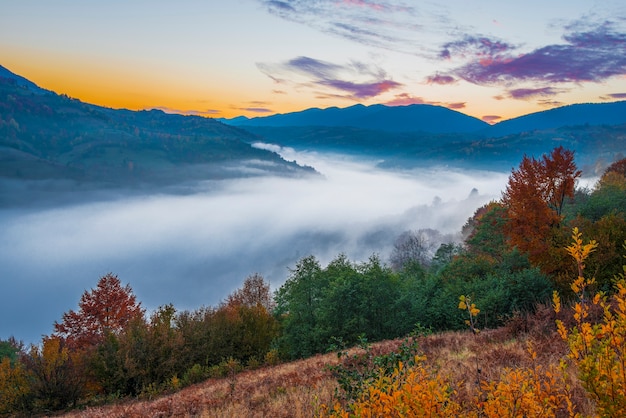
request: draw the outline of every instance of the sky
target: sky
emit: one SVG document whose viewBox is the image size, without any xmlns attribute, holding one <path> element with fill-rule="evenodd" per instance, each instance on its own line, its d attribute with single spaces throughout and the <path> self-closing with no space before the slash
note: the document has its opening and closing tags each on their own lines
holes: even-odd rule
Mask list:
<svg viewBox="0 0 626 418">
<path fill-rule="evenodd" d="M 445 106 L 491 123 L 571 103 L 626 100 L 626 3 L 622 0 L 527 0 L 523 1 L 479 0 L 415 1 L 393 0 L 88 0 L 0 0 L 0 65 L 46 88 L 87 102 L 114 108 L 153 109 L 212 117 L 260 116 L 297 111 L 313 107 L 347 107 L 358 103 L 400 105 L 425 103 Z"/>
</svg>

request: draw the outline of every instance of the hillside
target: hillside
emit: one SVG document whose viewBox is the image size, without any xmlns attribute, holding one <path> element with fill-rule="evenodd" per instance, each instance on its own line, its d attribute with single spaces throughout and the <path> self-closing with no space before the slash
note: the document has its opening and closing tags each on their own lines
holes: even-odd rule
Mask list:
<svg viewBox="0 0 626 418">
<path fill-rule="evenodd" d="M 135 400 L 70 412 L 62 416 L 69 418 L 136 416 L 197 416 L 222 418 L 263 417 L 307 418 L 318 416 L 325 411 L 324 406 L 332 406 L 339 400 L 336 395 L 342 393 L 338 382 L 328 367 L 340 365 L 351 371 L 350 359 L 366 354 L 360 349 L 351 349 L 341 362 L 335 352 L 283 364 L 245 371 L 230 377 L 209 379 L 171 394 L 165 395 L 152 400 Z M 473 335 L 469 331 L 444 333 L 420 337 L 416 340 L 419 353 L 426 356 L 426 366 L 447 377 L 449 384 L 457 389 L 456 397 L 470 405 L 478 394 L 478 387 L 472 383 L 475 377 L 485 382 L 498 382 L 509 367 L 519 371 L 536 367 L 545 370 L 558 369 L 559 361 L 566 353 L 566 346 L 558 339 L 551 314 L 542 320 L 538 316 L 527 319 L 528 332 L 520 333 L 514 328 L 522 323 Z M 374 344 L 370 355 L 380 357 L 392 353 L 402 356 L 403 340 L 394 340 Z M 571 381 L 572 399 L 582 413 L 592 413 L 593 405 L 585 395 L 579 381 Z M 528 352 L 529 343 L 539 356 L 534 359 Z M 478 376 L 476 371 L 477 365 L 481 368 Z M 374 357 L 360 357 L 372 361 Z"/>
<path fill-rule="evenodd" d="M 254 148 L 249 144 L 253 139 L 250 133 L 207 118 L 167 114 L 157 110 L 143 111 L 116 110 L 97 106 L 41 89 L 27 80 L 0 67 L 0 178 L 22 180 L 59 179 L 115 185 L 144 184 L 161 185 L 196 179 L 215 179 L 269 173 L 284 175 L 302 175 L 312 171 L 283 160 L 275 153 Z"/>
<path fill-rule="evenodd" d="M 531 114 L 500 122 L 490 127 L 486 132 L 491 137 L 499 137 L 507 135 L 518 134 L 525 132 L 551 130 L 566 127 L 614 126 L 626 124 L 626 101 L 618 101 L 620 102 L 589 104 L 591 103 L 570 105 Z"/>
</svg>

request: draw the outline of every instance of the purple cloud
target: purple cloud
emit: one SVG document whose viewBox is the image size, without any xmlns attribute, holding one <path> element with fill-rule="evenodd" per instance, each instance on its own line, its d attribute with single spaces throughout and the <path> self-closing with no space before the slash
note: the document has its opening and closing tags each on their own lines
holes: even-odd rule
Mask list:
<svg viewBox="0 0 626 418">
<path fill-rule="evenodd" d="M 544 87 L 542 88 L 523 88 L 513 89 L 508 91 L 508 97 L 515 99 L 519 99 L 524 100 L 540 96 L 553 96 L 561 93 L 565 90 L 561 89 L 556 89 L 552 87 Z"/>
<path fill-rule="evenodd" d="M 391 106 L 404 106 L 416 104 L 427 104 L 432 105 L 443 106 L 452 109 L 461 109 L 466 106 L 466 102 L 461 102 L 447 103 L 436 101 L 428 101 L 421 97 L 417 96 L 413 96 L 408 93 L 402 93 L 396 95 L 394 99 L 385 103 L 386 105 Z"/>
<path fill-rule="evenodd" d="M 437 74 L 430 76 L 429 75 L 426 79 L 427 84 L 432 84 L 447 85 L 456 83 L 457 81 L 453 76 L 442 74 L 437 73 Z"/>
<path fill-rule="evenodd" d="M 626 93 L 611 93 L 613 94 L 608 94 L 609 97 L 613 99 L 626 99 Z"/>
<path fill-rule="evenodd" d="M 515 47 L 504 42 L 490 39 L 486 37 L 480 37 L 469 35 L 465 35 L 461 40 L 450 42 L 444 44 L 439 54 L 440 58 L 449 59 L 459 56 L 464 57 L 476 57 L 488 59 L 515 49 Z"/>
<path fill-rule="evenodd" d="M 454 74 L 467 81 L 479 85 L 502 84 L 507 85 L 515 82 L 531 80 L 554 83 L 577 82 L 599 82 L 613 76 L 626 74 L 626 34 L 614 32 L 610 23 L 605 23 L 594 30 L 580 33 L 574 33 L 564 36 L 565 44 L 549 45 L 521 55 L 512 55 L 504 48 L 501 53 L 481 57 L 455 70 Z M 494 52 L 498 49 L 487 48 L 487 51 Z"/>
<path fill-rule="evenodd" d="M 484 122 L 486 122 L 492 124 L 501 119 L 502 119 L 502 117 L 497 115 L 486 115 L 481 118 Z"/>
<path fill-rule="evenodd" d="M 421 97 L 413 96 L 407 93 L 400 93 L 402 94 L 397 94 L 393 100 L 386 102 L 386 105 L 391 106 L 403 106 L 415 104 L 433 104 L 428 102 Z"/>
<path fill-rule="evenodd" d="M 292 82 L 298 86 L 319 89 L 337 91 L 341 92 L 340 97 L 356 100 L 374 97 L 403 85 L 390 79 L 383 70 L 360 62 L 354 61 L 346 65 L 339 65 L 307 57 L 301 56 L 280 64 L 266 64 L 260 63 L 256 66 L 264 73 L 274 80 L 279 79 L 283 81 L 303 76 L 306 81 Z M 318 97 L 330 97 L 328 93 L 323 92 L 318 94 Z M 331 96 L 337 97 L 336 93 Z"/>
<path fill-rule="evenodd" d="M 462 109 L 466 107 L 466 102 L 458 102 L 454 103 L 449 103 L 445 106 L 451 109 Z"/>
<path fill-rule="evenodd" d="M 160 110 L 165 113 L 174 114 L 179 114 L 193 116 L 214 116 L 222 113 L 218 110 L 211 109 L 201 110 L 184 110 L 172 108 L 164 106 L 145 108 L 145 110 Z"/>
<path fill-rule="evenodd" d="M 271 113 L 274 111 L 272 110 L 267 108 L 255 107 L 246 107 L 244 108 L 237 108 L 240 110 L 256 113 Z"/>
</svg>

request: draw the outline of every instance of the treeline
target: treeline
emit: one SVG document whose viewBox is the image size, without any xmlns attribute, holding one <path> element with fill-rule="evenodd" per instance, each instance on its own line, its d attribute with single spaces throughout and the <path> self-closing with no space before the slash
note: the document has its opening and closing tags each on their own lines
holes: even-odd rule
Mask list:
<svg viewBox="0 0 626 418">
<path fill-rule="evenodd" d="M 463 228 L 463 243 L 446 242 L 432 230 L 408 231 L 398 238 L 388 264 L 374 254 L 366 262 L 352 262 L 342 253 L 324 267 L 313 255 L 302 258 L 294 267 L 285 283 L 273 295 L 267 282 L 260 275 L 252 275 L 217 307 L 203 307 L 193 311 L 177 311 L 173 305 L 162 306 L 148 316 L 128 285 L 124 286 L 113 273 L 102 277 L 95 288 L 83 294 L 76 310 L 69 310 L 54 326 L 54 332 L 39 344 L 28 347 L 12 339 L 0 342 L 0 413 L 25 413 L 54 410 L 129 396 L 152 396 L 209 378 L 232 376 L 243 368 L 253 368 L 327 351 L 332 344 L 352 345 L 366 337 L 369 342 L 405 336 L 416 328 L 436 331 L 465 328 L 466 313 L 458 309 L 460 295 L 466 295 L 479 309 L 475 327 L 497 327 L 519 313 L 532 311 L 538 303 L 547 302 L 555 289 L 566 299 L 573 294 L 569 284 L 579 271 L 566 249 L 574 226 L 599 243 L 594 256 L 585 261 L 586 271 L 595 278 L 596 289 L 611 292 L 613 280 L 622 271 L 626 226 L 626 159 L 611 164 L 592 190 L 575 189 L 576 180 L 581 174 L 574 164 L 574 153 L 561 147 L 538 159 L 525 156 L 517 170 L 513 170 L 502 198 L 478 209 Z"/>
</svg>

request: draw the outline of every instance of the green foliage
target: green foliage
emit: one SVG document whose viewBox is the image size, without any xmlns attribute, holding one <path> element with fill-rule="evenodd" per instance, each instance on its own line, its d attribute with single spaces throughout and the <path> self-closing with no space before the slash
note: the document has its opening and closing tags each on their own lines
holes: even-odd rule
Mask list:
<svg viewBox="0 0 626 418">
<path fill-rule="evenodd" d="M 309 256 L 300 260 L 286 281 L 278 290 L 276 294 L 276 313 L 282 324 L 281 349 L 290 358 L 306 357 L 323 350 L 324 344 L 318 337 L 319 329 L 318 325 L 320 302 L 323 290 L 326 286 L 325 279 L 320 265 L 315 257 Z"/>
<path fill-rule="evenodd" d="M 374 355 L 371 345 L 365 337 L 361 335 L 356 349 L 347 350 L 345 342 L 336 338 L 329 351 L 336 351 L 340 362 L 336 365 L 327 366 L 340 386 L 335 396 L 345 401 L 353 401 L 358 399 L 367 389 L 382 378 L 390 375 L 402 365 L 407 368 L 415 365 L 418 360 L 419 349 L 417 339 L 413 336 L 405 338 L 398 350 L 385 354 Z"/>
</svg>

